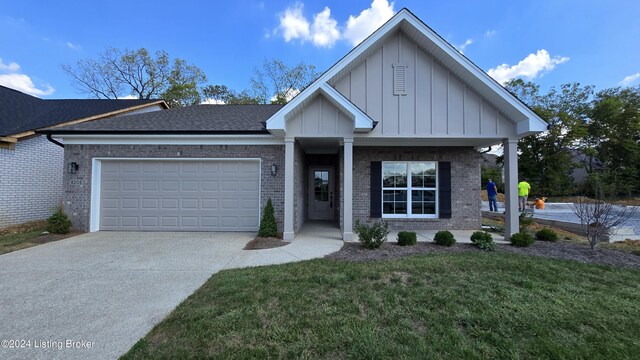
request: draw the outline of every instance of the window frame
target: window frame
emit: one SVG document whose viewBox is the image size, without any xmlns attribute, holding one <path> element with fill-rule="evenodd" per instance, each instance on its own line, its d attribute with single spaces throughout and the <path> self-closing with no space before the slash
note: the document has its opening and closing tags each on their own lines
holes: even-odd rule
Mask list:
<svg viewBox="0 0 640 360">
<path fill-rule="evenodd" d="M 380 204 L 381 208 L 381 218 L 400 219 L 420 219 L 439 218 L 439 174 L 438 168 L 439 163 L 436 161 L 381 161 L 381 188 L 380 192 L 381 200 Z M 412 190 L 435 191 L 435 214 L 412 214 Z M 413 187 L 412 185 L 411 164 L 435 164 L 435 187 Z M 398 190 L 407 192 L 406 196 L 407 198 L 406 204 L 407 210 L 407 214 L 384 214 L 384 192 L 385 190 L 389 191 Z M 403 187 L 384 187 L 384 168 L 385 164 L 405 164 L 407 171 L 407 186 Z"/>
</svg>

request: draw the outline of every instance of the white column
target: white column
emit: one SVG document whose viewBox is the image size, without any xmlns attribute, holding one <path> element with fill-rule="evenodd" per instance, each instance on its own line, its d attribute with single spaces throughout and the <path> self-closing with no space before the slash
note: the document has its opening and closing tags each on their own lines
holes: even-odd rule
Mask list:
<svg viewBox="0 0 640 360">
<path fill-rule="evenodd" d="M 509 239 L 511 235 L 519 232 L 518 190 L 517 188 L 518 180 L 518 170 L 517 139 L 503 139 L 504 155 L 505 197 L 505 240 Z"/>
<path fill-rule="evenodd" d="M 294 205 L 294 143 L 295 139 L 287 137 L 285 140 L 285 182 L 284 205 L 284 226 L 283 239 L 289 241 L 294 240 Z"/>
<path fill-rule="evenodd" d="M 343 241 L 351 241 L 353 238 L 353 196 L 352 192 L 353 184 L 352 185 L 353 178 L 352 174 L 353 170 L 353 138 L 344 138 L 344 169 L 343 180 L 344 202 L 343 237 Z"/>
</svg>

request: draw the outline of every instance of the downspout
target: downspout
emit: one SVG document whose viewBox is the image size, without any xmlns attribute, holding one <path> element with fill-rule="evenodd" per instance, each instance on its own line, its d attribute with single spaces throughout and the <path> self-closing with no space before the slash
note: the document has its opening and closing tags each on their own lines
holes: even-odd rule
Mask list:
<svg viewBox="0 0 640 360">
<path fill-rule="evenodd" d="M 63 148 L 66 147 L 62 143 L 52 138 L 51 133 L 47 133 L 46 137 L 48 141 L 49 141 Z"/>
</svg>

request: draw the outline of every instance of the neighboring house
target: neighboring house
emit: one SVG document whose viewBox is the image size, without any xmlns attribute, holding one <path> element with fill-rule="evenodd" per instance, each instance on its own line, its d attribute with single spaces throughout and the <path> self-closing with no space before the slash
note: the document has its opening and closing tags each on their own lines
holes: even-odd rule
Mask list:
<svg viewBox="0 0 640 360">
<path fill-rule="evenodd" d="M 62 204 L 63 152 L 62 148 L 50 142 L 42 135 L 34 133 L 38 130 L 120 115 L 159 110 L 167 108 L 166 102 L 158 100 L 43 100 L 0 85 L 0 228 L 28 221 L 48 218 L 55 208 Z"/>
<path fill-rule="evenodd" d="M 75 226 L 85 230 L 184 231 L 257 231 L 261 210 L 268 198 L 272 198 L 279 228 L 289 241 L 307 220 L 338 221 L 344 240 L 352 240 L 355 219 L 367 223 L 384 218 L 394 229 L 480 229 L 480 148 L 497 143 L 504 144 L 507 191 L 506 236 L 518 231 L 517 194 L 517 139 L 545 130 L 547 124 L 537 115 L 405 8 L 399 12 L 286 105 L 204 105 L 68 126 L 47 131 L 65 142 L 65 163 L 78 163 L 78 173 L 65 175 L 65 206 Z"/>
</svg>

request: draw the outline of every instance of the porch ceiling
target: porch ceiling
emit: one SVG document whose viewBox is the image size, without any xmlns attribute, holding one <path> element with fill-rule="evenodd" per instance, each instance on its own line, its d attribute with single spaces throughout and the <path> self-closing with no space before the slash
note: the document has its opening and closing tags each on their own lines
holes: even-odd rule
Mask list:
<svg viewBox="0 0 640 360">
<path fill-rule="evenodd" d="M 297 140 L 303 149 L 307 154 L 337 154 L 339 150 L 340 140 L 339 138 L 297 138 Z"/>
</svg>

